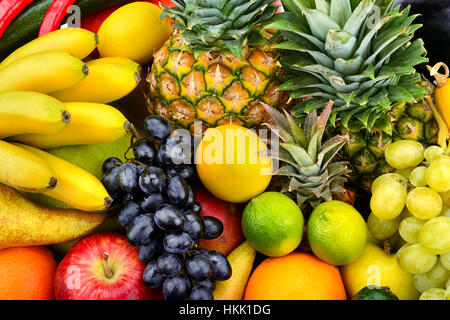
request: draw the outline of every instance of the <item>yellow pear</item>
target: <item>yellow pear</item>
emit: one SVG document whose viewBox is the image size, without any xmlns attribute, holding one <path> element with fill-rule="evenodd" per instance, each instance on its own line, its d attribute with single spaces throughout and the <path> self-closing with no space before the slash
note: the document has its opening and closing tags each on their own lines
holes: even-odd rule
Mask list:
<svg viewBox="0 0 450 320">
<path fill-rule="evenodd" d="M 250 246 L 249 241 L 245 241 L 231 252 L 227 257 L 228 260 L 232 268 L 232 276 L 228 280 L 222 281 L 217 281 L 213 295 L 215 300 L 242 300 L 246 286 L 252 270 L 254 261 L 256 254 L 256 250 Z"/>
<path fill-rule="evenodd" d="M 76 210 L 64 210 L 47 208 L 36 204 L 25 198 L 15 190 L 5 185 L 0 184 L 0 249 L 22 246 L 26 246 L 47 245 L 72 241 L 90 233 L 104 222 L 108 215 L 104 213 L 88 213 Z"/>
<path fill-rule="evenodd" d="M 361 256 L 354 262 L 348 265 L 341 267 L 341 273 L 348 296 L 351 297 L 355 296 L 360 290 L 368 285 L 376 285 L 385 287 L 389 287 L 392 292 L 401 300 L 417 300 L 419 296 L 419 292 L 415 288 L 413 282 L 413 275 L 401 269 L 397 262 L 395 254 L 388 255 L 383 249 L 372 243 L 368 242 Z"/>
</svg>

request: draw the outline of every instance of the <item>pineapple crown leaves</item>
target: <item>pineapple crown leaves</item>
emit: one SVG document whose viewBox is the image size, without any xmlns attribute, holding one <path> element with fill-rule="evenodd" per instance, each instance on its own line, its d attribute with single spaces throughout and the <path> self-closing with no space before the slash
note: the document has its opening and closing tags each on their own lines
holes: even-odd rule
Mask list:
<svg viewBox="0 0 450 320">
<path fill-rule="evenodd" d="M 272 120 L 264 125 L 270 128 L 273 134 L 277 134 L 281 140 L 279 154 L 272 154 L 272 157 L 286 164 L 276 171 L 276 175 L 285 176 L 288 181 L 280 192 L 292 194 L 300 206 L 310 205 L 314 208 L 322 202 L 331 200 L 334 194 L 343 193 L 343 185 L 347 180 L 345 176 L 350 172 L 347 166 L 347 162 L 337 162 L 333 161 L 348 140 L 348 136 L 336 136 L 322 143 L 324 133 L 332 110 L 333 102 L 329 101 L 319 117 L 315 110 L 308 114 L 302 128 L 286 110 L 283 114 L 265 103 L 264 108 Z"/>
<path fill-rule="evenodd" d="M 188 46 L 197 54 L 206 51 L 214 50 L 223 51 L 228 50 L 241 59 L 242 49 L 245 44 L 265 44 L 265 39 L 257 29 L 261 27 L 263 23 L 273 17 L 279 6 L 273 4 L 274 0 L 174 0 L 177 6 L 171 8 L 162 6 L 164 9 L 160 19 L 167 17 L 175 21 L 173 28 L 177 29 L 183 32 L 183 38 Z"/>
<path fill-rule="evenodd" d="M 400 12 L 400 5 L 393 9 L 393 0 L 282 0 L 286 12 L 275 15 L 265 27 L 279 30 L 276 38 L 284 39 L 274 47 L 285 51 L 285 55 L 281 58 L 281 63 L 287 72 L 286 82 L 278 89 L 290 91 L 293 99 L 306 98 L 295 106 L 293 114 L 303 120 L 310 111 L 323 108 L 326 101 L 331 100 L 335 102 L 329 121 L 334 124 L 339 119 L 347 128 L 350 120 L 360 122 L 363 127 L 370 129 L 375 127 L 381 130 L 388 128 L 389 120 L 387 113 L 395 102 L 402 101 L 413 102 L 424 97 L 427 92 L 417 84 L 417 74 L 414 66 L 428 61 L 423 41 L 419 39 L 412 41 L 415 32 L 422 25 L 412 23 L 418 15 L 409 15 L 410 6 Z"/>
</svg>

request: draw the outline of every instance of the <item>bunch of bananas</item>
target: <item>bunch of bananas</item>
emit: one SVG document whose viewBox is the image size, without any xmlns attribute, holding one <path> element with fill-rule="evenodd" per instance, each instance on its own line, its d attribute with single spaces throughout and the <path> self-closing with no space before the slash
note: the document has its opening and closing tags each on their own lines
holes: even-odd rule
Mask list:
<svg viewBox="0 0 450 320">
<path fill-rule="evenodd" d="M 112 200 L 100 181 L 91 174 L 73 164 L 41 150 L 65 145 L 96 144 L 110 143 L 124 136 L 131 128 L 131 124 L 122 113 L 107 103 L 120 99 L 135 89 L 141 78 L 141 67 L 135 62 L 125 58 L 102 58 L 86 62 L 82 61 L 98 46 L 98 36 L 91 32 L 81 29 L 61 29 L 36 39 L 18 49 L 0 63 L 0 140 L 0 158 L 2 162 L 0 169 L 0 182 L 22 191 L 44 194 L 61 201 L 77 209 L 91 212 L 105 210 L 112 205 Z"/>
</svg>

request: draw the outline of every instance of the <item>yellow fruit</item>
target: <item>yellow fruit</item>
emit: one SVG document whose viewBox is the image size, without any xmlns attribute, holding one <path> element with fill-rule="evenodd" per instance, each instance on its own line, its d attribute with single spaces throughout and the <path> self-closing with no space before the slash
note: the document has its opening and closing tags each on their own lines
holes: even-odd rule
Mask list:
<svg viewBox="0 0 450 320">
<path fill-rule="evenodd" d="M 396 218 L 401 214 L 404 209 L 407 196 L 407 192 L 406 189 L 400 182 L 392 180 L 388 180 L 376 187 L 376 188 L 372 195 L 370 202 L 370 207 L 374 215 L 381 219 L 388 220 L 392 220 Z"/>
<path fill-rule="evenodd" d="M 18 189 L 29 192 L 40 192 L 54 188 L 57 183 L 56 175 L 54 171 L 44 160 L 30 152 L 12 144 L 0 140 L 0 158 L 2 162 L 0 166 L 0 182 L 15 188 Z"/>
<path fill-rule="evenodd" d="M 25 91 L 9 91 L 0 93 L 0 138 L 3 138 L 19 134 L 54 134 L 62 130 L 70 120 L 70 115 L 62 104 L 57 100 L 41 93 Z"/>
<path fill-rule="evenodd" d="M 445 192 L 450 191 L 450 158 L 447 156 L 440 156 L 432 161 L 431 165 L 428 168 L 426 174 L 426 181 L 429 187 L 438 192 L 444 193 Z"/>
<path fill-rule="evenodd" d="M 360 256 L 364 249 L 367 239 L 367 227 L 364 220 L 357 210 L 350 205 L 341 201 L 333 200 L 321 204 L 314 209 L 308 221 L 307 228 L 308 241 L 314 254 L 320 259 L 330 264 L 337 265 L 345 265 L 353 262 Z"/>
<path fill-rule="evenodd" d="M 448 80 L 450 72 L 448 66 L 441 62 L 431 68 L 431 66 L 427 66 L 431 76 L 434 76 L 437 82 L 437 86 L 434 95 L 435 100 L 437 105 L 439 109 L 439 112 L 446 123 L 448 128 L 450 128 L 450 83 Z M 445 71 L 445 75 L 438 72 L 441 67 L 443 67 Z"/>
<path fill-rule="evenodd" d="M 66 52 L 81 60 L 85 58 L 96 48 L 98 41 L 98 36 L 95 34 L 87 30 L 79 28 L 64 28 L 49 33 L 35 39 L 19 48 L 12 53 L 0 63 L 0 69 L 23 57 L 36 53 L 50 51 L 59 51 Z"/>
<path fill-rule="evenodd" d="M 0 185 L 0 250 L 6 248 L 24 246 L 28 246 L 47 245 L 68 242 L 79 238 L 88 234 L 102 224 L 107 219 L 107 214 L 103 213 L 88 213 L 75 210 L 65 210 L 53 209 L 41 206 L 25 198 L 13 189 L 1 184 Z"/>
<path fill-rule="evenodd" d="M 196 152 L 196 164 L 198 173 L 202 182 L 211 193 L 218 198 L 228 202 L 237 203 L 245 202 L 262 193 L 266 189 L 270 182 L 272 173 L 272 161 L 270 157 L 260 153 L 268 150 L 267 147 L 263 141 L 252 131 L 241 126 L 235 125 L 225 125 L 214 128 L 211 128 L 206 131 L 202 140 Z"/>
<path fill-rule="evenodd" d="M 213 292 L 214 300 L 242 300 L 247 282 L 250 276 L 256 254 L 256 250 L 250 245 L 248 241 L 245 241 L 230 253 L 227 257 L 227 259 L 230 264 L 233 271 L 231 276 L 228 280 L 216 282 L 216 286 Z"/>
<path fill-rule="evenodd" d="M 63 129 L 60 132 L 52 134 L 34 134 L 18 135 L 10 138 L 11 140 L 43 149 L 47 149 L 61 146 L 91 144 L 104 144 L 113 142 L 126 135 L 130 128 L 131 124 L 120 111 L 113 107 L 108 105 L 102 104 L 79 102 L 65 103 L 64 106 L 71 116 L 71 122 Z"/>
<path fill-rule="evenodd" d="M 110 207 L 112 203 L 112 199 L 108 194 L 102 183 L 98 179 L 88 172 L 71 163 L 40 150 L 33 147 L 20 144 L 14 144 L 36 155 L 48 163 L 55 173 L 58 180 L 57 186 L 54 189 L 43 193 L 46 195 L 61 201 L 77 209 L 90 212 L 99 211 L 103 211 Z"/>
<path fill-rule="evenodd" d="M 147 2 L 135 2 L 123 6 L 112 13 L 103 23 L 98 31 L 99 39 L 98 49 L 102 57 L 113 57 L 117 56 L 129 58 L 143 65 L 149 63 L 152 59 L 155 53 L 171 35 L 171 27 L 167 18 L 160 21 L 161 9 L 155 5 Z"/>
<path fill-rule="evenodd" d="M 341 267 L 341 273 L 348 296 L 353 296 L 368 285 L 388 286 L 392 292 L 401 300 L 415 300 L 419 297 L 419 293 L 415 288 L 413 282 L 413 275 L 402 270 L 397 262 L 395 254 L 388 255 L 379 247 L 371 243 L 367 243 L 361 256 L 354 262 L 348 265 Z"/>
<path fill-rule="evenodd" d="M 88 67 L 80 60 L 65 52 L 50 51 L 46 52 L 37 53 L 18 59 L 0 70 L 0 92 L 17 90 L 22 91 L 35 91 L 43 93 L 49 93 L 71 87 L 75 85 L 87 76 L 89 72 Z"/>
<path fill-rule="evenodd" d="M 127 95 L 135 89 L 141 79 L 141 67 L 136 63 L 128 59 L 118 57 L 113 60 L 107 58 L 94 60 L 85 63 L 89 69 L 89 75 L 75 86 L 51 93 L 51 95 L 62 102 L 82 102 L 105 103 L 109 103 L 120 99 Z"/>
</svg>

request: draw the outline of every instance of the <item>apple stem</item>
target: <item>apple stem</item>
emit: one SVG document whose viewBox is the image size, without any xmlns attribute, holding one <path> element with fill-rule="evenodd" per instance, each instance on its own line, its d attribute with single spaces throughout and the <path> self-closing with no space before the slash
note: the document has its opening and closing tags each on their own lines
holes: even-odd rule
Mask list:
<svg viewBox="0 0 450 320">
<path fill-rule="evenodd" d="M 105 275 L 107 279 L 111 279 L 114 275 L 114 274 L 110 268 L 108 263 L 109 255 L 109 254 L 105 252 L 103 257 L 103 261 L 105 273 Z"/>
</svg>

